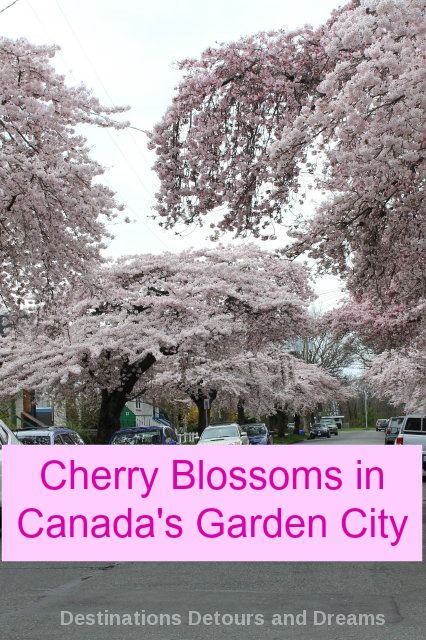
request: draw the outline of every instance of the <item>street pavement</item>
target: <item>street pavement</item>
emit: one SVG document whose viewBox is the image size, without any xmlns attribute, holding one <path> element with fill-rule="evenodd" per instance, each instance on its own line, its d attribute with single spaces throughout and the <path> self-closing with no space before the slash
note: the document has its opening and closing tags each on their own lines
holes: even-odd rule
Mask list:
<svg viewBox="0 0 426 640">
<path fill-rule="evenodd" d="M 312 562 L 168 563 L 37 563 L 0 563 L 0 639 L 5 640 L 135 640 L 223 640 L 285 640 L 291 638 L 326 640 L 419 640 L 424 637 L 425 615 L 424 594 L 426 575 L 424 563 L 354 563 Z M 383 444 L 384 433 L 340 431 L 338 437 L 308 441 L 300 446 L 333 446 L 337 444 Z M 423 503 L 426 498 L 426 483 L 423 483 Z"/>
</svg>

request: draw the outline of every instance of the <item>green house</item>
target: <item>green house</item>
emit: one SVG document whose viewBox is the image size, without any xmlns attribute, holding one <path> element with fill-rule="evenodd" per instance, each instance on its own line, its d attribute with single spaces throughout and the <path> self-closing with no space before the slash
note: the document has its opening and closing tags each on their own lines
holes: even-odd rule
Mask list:
<svg viewBox="0 0 426 640">
<path fill-rule="evenodd" d="M 143 402 L 140 398 L 136 398 L 136 399 L 128 401 L 125 406 L 120 415 L 120 429 L 144 426 L 158 426 L 164 425 L 164 421 L 160 423 L 156 420 L 160 417 L 158 408 L 148 403 Z"/>
<path fill-rule="evenodd" d="M 126 405 L 123 409 L 120 416 L 120 428 L 123 429 L 129 428 L 136 427 L 136 414 Z"/>
</svg>

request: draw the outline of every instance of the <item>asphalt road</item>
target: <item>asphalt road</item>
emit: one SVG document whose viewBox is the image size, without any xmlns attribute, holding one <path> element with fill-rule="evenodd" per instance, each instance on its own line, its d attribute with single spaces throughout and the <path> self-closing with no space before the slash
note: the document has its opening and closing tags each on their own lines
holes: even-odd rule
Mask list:
<svg viewBox="0 0 426 640">
<path fill-rule="evenodd" d="M 346 431 L 343 429 L 338 430 L 338 436 L 331 435 L 330 438 L 323 437 L 305 441 L 302 446 L 311 446 L 326 445 L 326 446 L 342 444 L 349 445 L 363 444 L 364 445 L 371 445 L 384 444 L 385 435 L 384 432 L 377 432 L 373 429 L 358 431 Z"/>
<path fill-rule="evenodd" d="M 2 640 L 137 640 L 223 640 L 285 640 L 291 638 L 326 640 L 421 640 L 426 622 L 424 598 L 426 575 L 424 563 L 174 563 L 0 563 L 0 636 Z M 342 432 L 336 437 L 305 442 L 302 446 L 333 446 L 337 444 L 383 444 L 383 432 Z M 122 625 L 118 626 L 110 614 L 119 614 Z M 425 502 L 426 483 L 423 484 L 423 498 Z"/>
</svg>

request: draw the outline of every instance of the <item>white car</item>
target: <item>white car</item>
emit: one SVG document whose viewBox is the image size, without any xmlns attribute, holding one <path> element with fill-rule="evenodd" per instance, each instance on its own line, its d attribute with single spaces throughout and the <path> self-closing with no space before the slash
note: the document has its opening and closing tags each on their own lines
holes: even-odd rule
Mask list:
<svg viewBox="0 0 426 640">
<path fill-rule="evenodd" d="M 208 426 L 202 433 L 198 443 L 200 445 L 247 445 L 250 443 L 246 432 L 242 431 L 241 427 L 236 423 L 231 423 L 229 424 L 218 424 Z"/>
<path fill-rule="evenodd" d="M 0 510 L 1 512 L 2 498 L 1 500 L 2 478 L 2 449 L 4 445 L 15 444 L 21 444 L 14 434 L 0 418 Z"/>
<path fill-rule="evenodd" d="M 404 416 L 397 436 L 394 444 L 400 445 L 422 444 L 422 467 L 423 479 L 426 479 L 426 414 L 409 414 Z"/>
</svg>

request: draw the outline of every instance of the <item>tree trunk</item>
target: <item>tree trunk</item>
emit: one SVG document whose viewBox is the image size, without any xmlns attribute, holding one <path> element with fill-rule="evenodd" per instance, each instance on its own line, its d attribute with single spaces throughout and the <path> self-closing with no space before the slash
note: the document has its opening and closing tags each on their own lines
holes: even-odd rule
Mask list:
<svg viewBox="0 0 426 640">
<path fill-rule="evenodd" d="M 134 387 L 144 372 L 146 371 L 155 363 L 156 359 L 152 354 L 148 353 L 143 359 L 138 362 L 130 364 L 125 361 L 121 364 L 120 377 L 121 385 L 120 390 L 116 389 L 109 391 L 106 389 L 101 390 L 101 403 L 97 433 L 96 444 L 107 444 L 112 434 L 116 431 L 120 429 L 120 415 Z"/>
<path fill-rule="evenodd" d="M 298 434 L 301 427 L 301 417 L 299 414 L 295 414 L 294 419 L 294 434 Z"/>
<path fill-rule="evenodd" d="M 207 427 L 210 421 L 210 411 L 211 411 L 210 407 L 207 409 L 204 408 L 204 397 L 198 398 L 194 401 L 197 407 L 198 411 L 198 422 L 197 429 L 199 436 L 203 430 Z"/>
<path fill-rule="evenodd" d="M 270 429 L 277 433 L 278 437 L 283 437 L 287 431 L 288 423 L 288 414 L 286 409 L 275 407 L 276 413 L 269 417 L 269 423 Z"/>
<path fill-rule="evenodd" d="M 210 391 L 208 394 L 206 392 L 199 390 L 197 395 L 194 394 L 190 395 L 191 398 L 198 410 L 198 420 L 197 431 L 200 436 L 202 432 L 207 426 L 210 422 L 210 418 L 211 406 L 213 402 L 217 396 L 217 391 L 215 390 Z M 209 400 L 209 408 L 206 410 L 204 407 L 204 400 Z"/>
<path fill-rule="evenodd" d="M 278 409 L 276 414 L 277 418 L 278 436 L 280 437 L 284 437 L 284 436 L 287 431 L 288 420 L 288 416 L 287 412 L 280 409 Z"/>
<path fill-rule="evenodd" d="M 120 429 L 120 417 L 127 400 L 127 394 L 123 391 L 110 391 L 103 389 L 101 393 L 101 405 L 99 415 L 99 420 L 97 432 L 96 444 L 107 444 L 114 432 Z"/>
<path fill-rule="evenodd" d="M 239 425 L 245 424 L 246 422 L 244 406 L 243 400 L 239 399 L 237 407 L 237 420 Z"/>
</svg>

